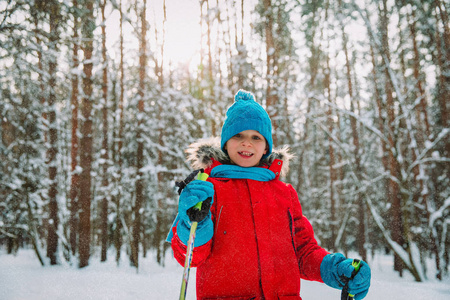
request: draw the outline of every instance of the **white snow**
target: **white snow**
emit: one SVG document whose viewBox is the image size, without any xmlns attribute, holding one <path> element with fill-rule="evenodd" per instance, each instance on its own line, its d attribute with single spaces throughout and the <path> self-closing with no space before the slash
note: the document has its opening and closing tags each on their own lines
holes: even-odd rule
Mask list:
<svg viewBox="0 0 450 300">
<path fill-rule="evenodd" d="M 17 256 L 7 255 L 4 250 L 0 250 L 0 300 L 46 300 L 61 299 L 68 300 L 93 299 L 97 300 L 110 299 L 130 300 L 151 299 L 178 299 L 181 280 L 183 270 L 168 253 L 166 260 L 166 267 L 159 266 L 152 255 L 140 259 L 141 266 L 138 273 L 135 269 L 129 266 L 128 259 L 124 257 L 119 267 L 116 266 L 111 252 L 108 262 L 100 263 L 98 257 L 91 257 L 90 266 L 79 270 L 76 266 L 61 265 L 41 267 L 32 250 L 25 250 L 21 249 Z M 421 283 L 414 282 L 411 276 L 406 275 L 402 278 L 392 271 L 392 260 L 390 256 L 379 255 L 372 259 L 368 259 L 372 269 L 372 284 L 366 300 L 392 299 L 397 300 L 413 300 L 428 299 L 439 300 L 450 299 L 450 281 L 447 276 L 442 283 L 434 279 Z M 325 285 L 317 282 L 302 281 L 301 297 L 305 300 L 315 300 L 340 299 L 340 292 Z M 191 269 L 190 284 L 188 288 L 187 299 L 195 300 L 195 269 Z M 432 261 L 429 262 L 430 268 L 432 268 Z"/>
</svg>

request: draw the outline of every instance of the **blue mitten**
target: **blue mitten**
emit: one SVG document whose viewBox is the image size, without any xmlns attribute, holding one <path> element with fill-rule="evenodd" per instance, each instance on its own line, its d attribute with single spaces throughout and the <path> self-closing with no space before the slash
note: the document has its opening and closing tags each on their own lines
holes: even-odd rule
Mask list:
<svg viewBox="0 0 450 300">
<path fill-rule="evenodd" d="M 194 180 L 187 185 L 183 190 L 180 196 L 179 201 L 178 213 L 179 221 L 177 227 L 177 233 L 180 239 L 184 244 L 188 243 L 191 225 L 194 221 L 198 222 L 196 234 L 196 238 L 194 242 L 194 246 L 197 247 L 207 243 L 213 237 L 213 223 L 211 219 L 211 215 L 210 208 L 213 202 L 214 190 L 213 184 L 210 182 L 198 180 Z M 194 208 L 194 207 L 198 202 L 203 202 L 201 211 Z"/>
<path fill-rule="evenodd" d="M 320 269 L 322 279 L 327 285 L 337 289 L 342 289 L 348 282 L 348 290 L 349 294 L 355 295 L 353 299 L 358 300 L 363 299 L 367 294 L 370 286 L 371 272 L 370 268 L 366 262 L 362 261 L 361 260 L 359 270 L 352 279 L 352 274 L 355 269 L 352 265 L 352 259 L 346 259 L 345 256 L 340 253 L 333 254 L 329 254 L 324 257 L 321 264 Z"/>
</svg>

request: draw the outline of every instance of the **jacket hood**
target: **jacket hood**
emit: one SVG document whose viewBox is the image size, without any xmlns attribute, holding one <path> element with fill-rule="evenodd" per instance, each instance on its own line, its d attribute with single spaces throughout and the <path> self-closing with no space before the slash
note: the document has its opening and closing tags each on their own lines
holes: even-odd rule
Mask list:
<svg viewBox="0 0 450 300">
<path fill-rule="evenodd" d="M 187 155 L 187 159 L 193 169 L 206 169 L 212 165 L 214 160 L 222 164 L 231 164 L 230 158 L 225 152 L 221 150 L 221 141 L 220 137 L 212 137 L 214 138 L 202 139 L 188 146 L 186 151 Z M 288 152 L 290 151 L 289 146 L 285 146 L 278 149 L 273 149 L 272 153 L 267 157 L 261 160 L 262 163 L 270 166 L 275 159 L 283 160 L 283 165 L 280 174 L 281 177 L 287 175 L 289 168 L 289 162 L 295 156 Z"/>
</svg>

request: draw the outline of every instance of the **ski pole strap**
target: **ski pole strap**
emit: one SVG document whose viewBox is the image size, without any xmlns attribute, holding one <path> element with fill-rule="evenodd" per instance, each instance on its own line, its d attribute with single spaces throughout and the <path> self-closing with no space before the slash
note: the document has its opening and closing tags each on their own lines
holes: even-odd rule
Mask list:
<svg viewBox="0 0 450 300">
<path fill-rule="evenodd" d="M 352 262 L 352 267 L 353 265 L 354 269 L 352 273 L 350 279 L 349 277 L 346 283 L 342 290 L 341 296 L 341 300 L 353 300 L 354 295 L 348 293 L 348 282 L 353 279 L 358 272 L 359 270 L 361 261 L 358 259 L 354 259 Z"/>
<path fill-rule="evenodd" d="M 200 170 L 196 170 L 189 174 L 185 179 L 180 182 L 176 182 L 174 186 L 178 187 L 178 194 L 180 195 L 182 191 L 190 182 L 194 180 L 197 175 L 198 173 L 198 175 L 197 179 L 204 180 L 199 178 L 201 174 L 204 174 L 204 169 L 198 169 Z M 208 175 L 206 174 L 205 174 L 206 176 Z"/>
</svg>

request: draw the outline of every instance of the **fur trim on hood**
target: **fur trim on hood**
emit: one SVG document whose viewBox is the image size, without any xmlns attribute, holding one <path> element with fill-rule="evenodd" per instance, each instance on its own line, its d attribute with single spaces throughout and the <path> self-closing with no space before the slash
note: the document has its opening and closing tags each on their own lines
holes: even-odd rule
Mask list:
<svg viewBox="0 0 450 300">
<path fill-rule="evenodd" d="M 222 142 L 218 136 L 213 138 L 203 139 L 191 144 L 185 152 L 188 154 L 187 161 L 190 162 L 192 168 L 196 170 L 204 168 L 205 169 L 213 164 L 212 158 L 222 164 L 231 164 L 231 162 L 228 155 L 221 150 L 220 142 Z M 291 151 L 287 145 L 279 149 L 273 149 L 272 153 L 266 158 L 261 161 L 264 164 L 270 165 L 275 159 L 279 159 L 283 161 L 283 164 L 280 175 L 282 177 L 288 174 L 289 168 L 289 162 L 295 156 L 288 152 Z"/>
</svg>

